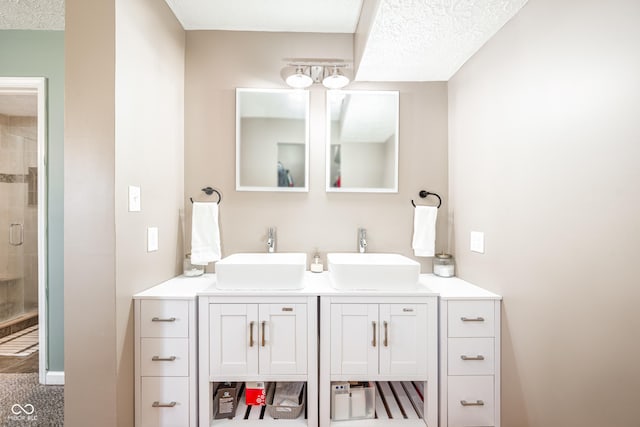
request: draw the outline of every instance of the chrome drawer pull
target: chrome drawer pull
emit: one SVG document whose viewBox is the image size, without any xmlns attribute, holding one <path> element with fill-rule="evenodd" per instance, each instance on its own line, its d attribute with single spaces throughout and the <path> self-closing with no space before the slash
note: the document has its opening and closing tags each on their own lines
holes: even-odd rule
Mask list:
<svg viewBox="0 0 640 427">
<path fill-rule="evenodd" d="M 414 310 L 415 309 L 409 308 L 403 308 L 403 312 L 413 312 Z"/>
<path fill-rule="evenodd" d="M 465 400 L 461 400 L 460 402 L 462 406 L 484 406 L 484 402 L 481 400 L 476 400 L 476 402 L 468 402 Z"/>
<path fill-rule="evenodd" d="M 265 329 L 266 321 L 262 321 L 261 324 L 261 346 L 264 347 L 265 347 L 266 344 L 265 339 Z"/>
<path fill-rule="evenodd" d="M 174 361 L 178 358 L 176 356 L 164 357 L 157 356 L 153 356 L 152 359 L 152 361 Z"/>
<path fill-rule="evenodd" d="M 157 408 L 164 408 L 166 407 L 171 408 L 176 406 L 177 404 L 177 402 L 173 401 L 169 403 L 161 403 L 158 401 L 154 401 L 152 405 L 152 407 Z"/>
<path fill-rule="evenodd" d="M 293 312 L 293 308 L 291 307 L 283 307 L 282 310 L 284 312 Z"/>
<path fill-rule="evenodd" d="M 482 317 L 470 318 L 465 317 L 461 317 L 461 321 L 466 322 L 482 322 L 486 320 Z"/>
<path fill-rule="evenodd" d="M 474 357 L 472 356 L 460 355 L 461 359 L 467 361 L 472 360 L 476 360 L 480 361 L 485 360 L 485 357 L 481 355 L 478 355 Z"/>
<path fill-rule="evenodd" d="M 177 319 L 175 317 L 165 318 L 154 317 L 150 320 L 152 320 L 152 322 L 175 322 Z"/>
</svg>

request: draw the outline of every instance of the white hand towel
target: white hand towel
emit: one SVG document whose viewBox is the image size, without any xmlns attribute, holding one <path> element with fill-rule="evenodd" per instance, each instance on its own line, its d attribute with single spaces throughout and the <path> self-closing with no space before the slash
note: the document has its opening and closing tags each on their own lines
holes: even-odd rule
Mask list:
<svg viewBox="0 0 640 427">
<path fill-rule="evenodd" d="M 414 232 L 412 244 L 415 256 L 426 257 L 433 257 L 435 253 L 436 224 L 438 208 L 433 206 L 416 206 L 414 213 Z"/>
<path fill-rule="evenodd" d="M 218 222 L 218 204 L 211 202 L 207 203 L 193 202 L 192 223 L 191 262 L 193 265 L 206 265 L 207 263 L 221 260 L 220 237 Z"/>
</svg>

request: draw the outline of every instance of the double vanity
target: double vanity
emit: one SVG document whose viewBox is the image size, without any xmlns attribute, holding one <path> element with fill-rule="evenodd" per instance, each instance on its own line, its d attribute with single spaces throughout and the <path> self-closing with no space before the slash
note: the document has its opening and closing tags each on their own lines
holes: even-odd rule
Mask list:
<svg viewBox="0 0 640 427">
<path fill-rule="evenodd" d="M 234 254 L 216 263 L 216 273 L 195 277 L 180 276 L 135 295 L 135 406 L 136 426 L 208 427 L 237 426 L 330 427 L 375 426 L 499 426 L 500 364 L 500 297 L 457 278 L 440 278 L 419 272 L 419 263 L 396 254 L 327 254 L 328 272 L 312 273 L 306 270 L 305 253 Z M 273 417 L 272 411 L 244 404 L 244 383 L 254 381 L 269 383 L 303 382 L 306 403 L 299 417 Z M 216 418 L 215 390 L 224 383 L 241 384 L 234 418 Z M 347 382 L 358 382 L 359 390 L 353 389 L 351 394 L 342 394 Z"/>
</svg>

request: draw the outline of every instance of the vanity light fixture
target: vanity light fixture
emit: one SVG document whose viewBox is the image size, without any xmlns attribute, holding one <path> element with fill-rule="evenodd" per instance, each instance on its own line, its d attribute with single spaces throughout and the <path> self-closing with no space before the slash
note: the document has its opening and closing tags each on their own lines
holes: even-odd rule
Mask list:
<svg viewBox="0 0 640 427">
<path fill-rule="evenodd" d="M 325 67 L 325 76 L 321 83 L 327 88 L 330 89 L 340 89 L 344 87 L 349 84 L 349 80 L 340 70 L 339 66 L 333 66 L 327 71 Z"/>
<path fill-rule="evenodd" d="M 290 87 L 301 89 L 309 87 L 313 84 L 313 80 L 310 75 L 305 72 L 305 67 L 301 66 L 296 66 L 295 73 L 291 74 L 286 77 L 286 82 Z"/>
<path fill-rule="evenodd" d="M 307 88 L 314 84 L 321 84 L 328 89 L 340 89 L 346 86 L 350 81 L 348 77 L 340 70 L 349 66 L 345 63 L 339 62 L 317 63 L 305 62 L 303 63 L 289 63 L 282 73 L 286 83 L 291 87 L 301 89 Z"/>
</svg>

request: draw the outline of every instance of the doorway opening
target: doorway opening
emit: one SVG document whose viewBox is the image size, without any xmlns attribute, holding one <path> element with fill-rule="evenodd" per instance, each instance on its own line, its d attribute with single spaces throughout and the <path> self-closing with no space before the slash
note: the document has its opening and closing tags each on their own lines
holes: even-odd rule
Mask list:
<svg viewBox="0 0 640 427">
<path fill-rule="evenodd" d="M 46 289 L 46 171 L 45 167 L 46 151 L 46 114 L 45 88 L 46 82 L 44 78 L 0 78 L 0 373 L 38 373 L 40 383 L 45 384 L 47 368 Z"/>
</svg>

